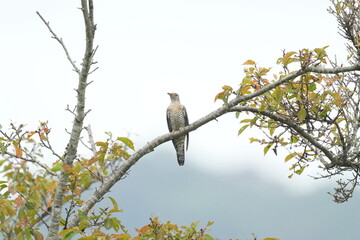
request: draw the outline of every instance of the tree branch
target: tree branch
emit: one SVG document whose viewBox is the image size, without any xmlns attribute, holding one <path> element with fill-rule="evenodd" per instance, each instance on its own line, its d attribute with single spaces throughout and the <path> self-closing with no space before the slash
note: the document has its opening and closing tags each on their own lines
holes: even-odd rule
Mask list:
<svg viewBox="0 0 360 240">
<path fill-rule="evenodd" d="M 46 21 L 38 11 L 36 11 L 36 13 L 41 19 L 47 27 L 50 32 L 51 33 L 53 38 L 59 42 L 63 49 L 67 57 L 67 58 L 71 64 L 74 69 L 74 71 L 80 74 L 80 71 L 78 67 L 76 66 L 75 61 L 73 61 L 61 37 L 60 39 L 51 28 L 49 22 Z"/>
<path fill-rule="evenodd" d="M 7 151 L 3 153 L 6 153 L 4 154 L 11 156 L 9 157 L 17 158 L 21 159 L 25 161 L 34 163 L 36 164 L 45 170 L 46 172 L 55 177 L 57 177 L 59 176 L 48 167 L 48 166 L 33 158 L 32 158 L 30 154 L 28 156 L 31 158 L 20 157 L 20 158 L 18 157 L 14 154 L 10 152 Z"/>
<path fill-rule="evenodd" d="M 81 133 L 85 116 L 85 92 L 87 85 L 87 79 L 89 75 L 90 69 L 93 62 L 94 51 L 93 44 L 95 31 L 95 27 L 93 17 L 93 5 L 92 0 L 82 0 L 81 3 L 85 25 L 86 39 L 86 46 L 81 69 L 79 72 L 79 81 L 77 89 L 77 99 L 76 110 L 71 133 L 67 147 L 67 151 L 64 158 L 64 166 L 69 166 L 71 167 L 76 156 Z M 68 175 L 64 168 L 62 169 L 58 183 L 56 188 L 54 200 L 52 209 L 50 226 L 47 238 L 49 240 L 59 239 L 57 235 L 59 230 L 63 200 L 65 193 L 66 185 L 68 182 Z"/>
<path fill-rule="evenodd" d="M 284 118 L 269 111 L 261 111 L 258 109 L 253 107 L 245 106 L 236 106 L 232 108 L 231 109 L 232 112 L 240 112 L 247 111 L 260 114 L 264 116 L 268 117 L 278 122 L 280 122 L 288 126 L 292 129 L 296 131 L 299 135 L 308 141 L 314 146 L 325 154 L 328 159 L 332 162 L 336 162 L 336 158 L 332 152 L 327 148 L 321 144 L 303 129 L 303 128 L 296 124 Z M 329 166 L 331 165 L 327 164 L 325 166 L 326 168 L 331 167 Z"/>
<path fill-rule="evenodd" d="M 288 82 L 305 73 L 310 72 L 333 74 L 358 70 L 360 70 L 360 64 L 354 66 L 334 68 L 310 67 L 304 68 L 292 73 L 285 77 L 264 87 L 256 92 L 243 96 L 238 96 L 234 99 L 221 107 L 201 118 L 179 131 L 165 134 L 156 138 L 149 142 L 143 147 L 135 152 L 127 161 L 106 178 L 99 188 L 83 203 L 79 210 L 85 213 L 89 211 L 110 189 L 116 182 L 120 180 L 133 165 L 141 158 L 145 155 L 151 152 L 158 146 L 166 142 L 175 138 L 186 134 L 227 113 L 234 111 L 234 107 L 240 103 L 259 96 L 284 83 Z M 77 212 L 73 217 L 68 225 L 69 228 L 76 226 L 79 222 L 79 216 Z M 332 153 L 320 145 L 316 142 L 318 148 L 323 150 L 331 159 L 335 159 Z M 297 129 L 306 136 L 308 134 L 302 129 Z M 308 138 L 315 143 L 313 138 Z"/>
<path fill-rule="evenodd" d="M 97 151 L 96 152 L 96 148 L 92 132 L 90 123 L 88 126 L 84 127 L 84 128 L 88 133 L 89 142 L 90 144 L 93 155 L 94 156 L 95 156 Z"/>
</svg>

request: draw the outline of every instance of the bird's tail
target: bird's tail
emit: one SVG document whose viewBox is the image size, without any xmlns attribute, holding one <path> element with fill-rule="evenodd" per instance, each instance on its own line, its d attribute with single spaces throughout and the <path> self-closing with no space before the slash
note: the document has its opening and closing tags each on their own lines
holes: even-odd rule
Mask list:
<svg viewBox="0 0 360 240">
<path fill-rule="evenodd" d="M 173 142 L 175 147 L 177 156 L 178 164 L 181 166 L 183 166 L 185 161 L 185 144 L 184 139 L 185 138 L 176 140 Z"/>
</svg>

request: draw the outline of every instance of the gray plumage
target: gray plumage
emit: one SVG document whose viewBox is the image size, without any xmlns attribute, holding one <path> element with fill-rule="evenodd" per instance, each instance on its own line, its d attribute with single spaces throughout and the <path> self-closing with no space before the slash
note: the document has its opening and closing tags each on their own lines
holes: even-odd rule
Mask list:
<svg viewBox="0 0 360 240">
<path fill-rule="evenodd" d="M 170 105 L 167 109 L 167 120 L 169 131 L 172 132 L 180 130 L 186 126 L 190 125 L 189 124 L 186 108 L 180 103 L 179 96 L 177 93 L 168 93 L 170 97 L 171 101 Z M 188 148 L 189 139 L 189 135 L 187 132 L 186 136 L 182 136 L 172 140 L 177 154 L 177 159 L 180 166 L 183 166 L 185 161 L 185 137 L 186 139 L 186 151 Z"/>
</svg>

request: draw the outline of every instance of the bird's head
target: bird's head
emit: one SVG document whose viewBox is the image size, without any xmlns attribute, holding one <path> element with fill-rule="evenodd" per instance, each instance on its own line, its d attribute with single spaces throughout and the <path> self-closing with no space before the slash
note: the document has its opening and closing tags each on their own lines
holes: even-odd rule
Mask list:
<svg viewBox="0 0 360 240">
<path fill-rule="evenodd" d="M 176 93 L 168 93 L 168 94 L 170 97 L 172 102 L 175 101 L 181 101 L 179 99 L 179 95 Z"/>
</svg>

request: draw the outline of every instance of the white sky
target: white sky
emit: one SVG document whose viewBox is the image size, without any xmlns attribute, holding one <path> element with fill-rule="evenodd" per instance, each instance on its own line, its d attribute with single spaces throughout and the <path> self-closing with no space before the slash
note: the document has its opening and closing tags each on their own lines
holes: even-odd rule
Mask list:
<svg viewBox="0 0 360 240">
<path fill-rule="evenodd" d="M 154 138 L 167 132 L 165 112 L 170 100 L 166 92 L 179 92 L 181 100 L 187 108 L 190 122 L 194 121 L 220 106 L 220 102 L 214 103 L 214 98 L 224 84 L 236 87 L 244 76 L 242 63 L 251 58 L 264 67 L 275 67 L 276 59 L 281 56 L 283 48 L 289 51 L 305 48 L 312 48 L 330 45 L 329 51 L 331 55 L 337 54 L 341 60 L 345 55 L 344 43 L 338 34 L 336 20 L 325 10 L 331 5 L 329 0 L 272 0 L 245 1 L 241 0 L 141 0 L 123 1 L 95 1 L 95 20 L 97 24 L 96 41 L 99 47 L 96 57 L 99 68 L 89 79 L 95 82 L 88 87 L 87 107 L 92 109 L 85 124 L 91 124 L 97 141 L 105 138 L 104 131 L 112 131 L 115 136 L 126 136 L 130 131 L 137 148 Z M 58 1 L 51 0 L 15 1 L 0 0 L 0 63 L 1 103 L 0 123 L 5 128 L 10 121 L 28 124 L 29 128 L 35 128 L 39 122 L 48 120 L 52 131 L 52 137 L 59 152 L 63 152 L 68 136 L 63 129 L 70 128 L 72 115 L 64 110 L 67 104 L 74 107 L 77 78 L 58 43 L 50 38 L 50 34 L 34 11 L 39 11 L 49 21 L 54 31 L 62 37 L 72 57 L 80 63 L 84 47 L 84 33 L 79 1 L 68 0 Z M 320 184 L 305 176 L 297 177 L 291 180 L 287 178 L 289 164 L 283 163 L 283 157 L 269 153 L 269 157 L 263 158 L 262 147 L 255 144 L 250 145 L 248 139 L 252 131 L 237 138 L 238 124 L 235 115 L 231 114 L 190 133 L 190 146 L 186 158 L 186 167 L 200 168 L 223 173 L 236 173 L 250 168 L 271 181 L 282 182 L 291 189 L 295 186 L 311 189 Z M 168 143 L 159 147 L 155 151 L 173 151 L 172 144 Z"/>
</svg>

